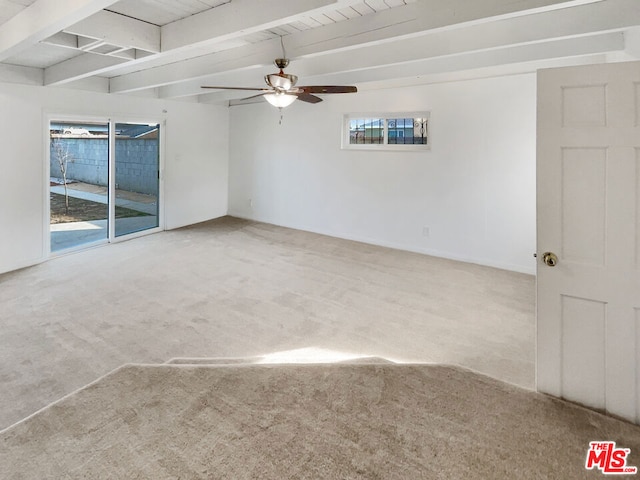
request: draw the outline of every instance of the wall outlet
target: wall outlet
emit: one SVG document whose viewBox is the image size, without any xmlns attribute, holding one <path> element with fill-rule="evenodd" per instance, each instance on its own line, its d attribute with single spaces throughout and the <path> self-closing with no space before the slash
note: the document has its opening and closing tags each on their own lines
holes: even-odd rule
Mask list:
<svg viewBox="0 0 640 480">
<path fill-rule="evenodd" d="M 430 227 L 426 226 L 423 226 L 422 232 L 422 236 L 428 238 L 430 237 Z"/>
</svg>

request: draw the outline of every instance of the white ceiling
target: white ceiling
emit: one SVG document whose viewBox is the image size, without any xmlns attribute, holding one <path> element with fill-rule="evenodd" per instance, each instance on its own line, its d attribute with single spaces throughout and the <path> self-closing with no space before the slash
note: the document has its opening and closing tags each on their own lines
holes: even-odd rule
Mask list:
<svg viewBox="0 0 640 480">
<path fill-rule="evenodd" d="M 264 87 L 262 75 L 276 71 L 271 60 L 282 55 L 281 41 L 292 61 L 287 71 L 299 75 L 301 84 L 354 84 L 363 89 L 524 72 L 550 66 L 624 60 L 640 58 L 640 0 L 192 0 L 0 0 L 0 81 L 93 90 L 118 94 L 141 95 L 223 104 L 246 95 L 242 92 L 200 89 L 204 84 L 256 87 Z"/>
</svg>

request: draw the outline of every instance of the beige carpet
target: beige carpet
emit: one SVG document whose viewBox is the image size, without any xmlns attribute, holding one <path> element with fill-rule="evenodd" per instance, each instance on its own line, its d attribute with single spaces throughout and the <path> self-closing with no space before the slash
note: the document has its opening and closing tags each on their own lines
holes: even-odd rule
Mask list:
<svg viewBox="0 0 640 480">
<path fill-rule="evenodd" d="M 521 386 L 534 388 L 534 280 L 531 276 L 358 243 L 229 217 L 186 228 L 152 235 L 62 257 L 0 277 L 0 430 L 126 363 L 161 363 L 172 357 L 258 357 L 281 363 L 351 357 L 376 356 L 398 362 L 457 364 Z"/>
<path fill-rule="evenodd" d="M 126 366 L 0 434 L 0 462 L 2 479 L 471 479 L 564 479 L 602 478 L 602 474 L 583 469 L 589 440 L 613 440 L 632 451 L 628 465 L 640 465 L 640 427 L 635 426 L 458 368 L 440 366 L 382 365 L 209 366 L 197 365 Z"/>
</svg>

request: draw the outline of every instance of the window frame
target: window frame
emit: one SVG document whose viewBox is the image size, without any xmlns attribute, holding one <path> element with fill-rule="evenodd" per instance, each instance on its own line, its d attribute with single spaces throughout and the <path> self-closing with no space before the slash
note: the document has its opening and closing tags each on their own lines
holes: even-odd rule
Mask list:
<svg viewBox="0 0 640 480">
<path fill-rule="evenodd" d="M 341 134 L 341 149 L 348 150 L 400 151 L 423 151 L 431 149 L 430 118 L 430 111 L 414 111 L 412 112 L 386 112 L 348 113 L 343 115 L 342 129 Z M 389 120 L 400 118 L 424 118 L 426 121 L 426 144 L 392 144 L 388 143 L 389 130 L 388 125 Z M 350 144 L 350 124 L 352 119 L 383 119 L 383 143 L 377 144 Z"/>
</svg>

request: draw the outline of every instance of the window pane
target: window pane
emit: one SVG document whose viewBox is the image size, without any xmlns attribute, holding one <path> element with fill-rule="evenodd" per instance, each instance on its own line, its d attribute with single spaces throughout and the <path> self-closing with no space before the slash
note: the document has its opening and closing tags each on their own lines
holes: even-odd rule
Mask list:
<svg viewBox="0 0 640 480">
<path fill-rule="evenodd" d="M 383 144 L 384 120 L 380 118 L 358 118 L 356 119 L 350 119 L 349 144 Z"/>
<path fill-rule="evenodd" d="M 50 176 L 49 190 L 50 212 L 50 231 L 51 253 L 96 242 L 102 242 L 108 240 L 108 171 L 109 155 L 108 124 L 77 121 L 73 122 L 52 120 L 50 124 Z"/>
<path fill-rule="evenodd" d="M 427 118 L 392 118 L 387 119 L 388 125 L 388 144 L 427 144 Z"/>
<path fill-rule="evenodd" d="M 159 124 L 152 124 L 116 123 L 115 128 L 115 237 L 158 227 L 159 163 Z"/>
</svg>

